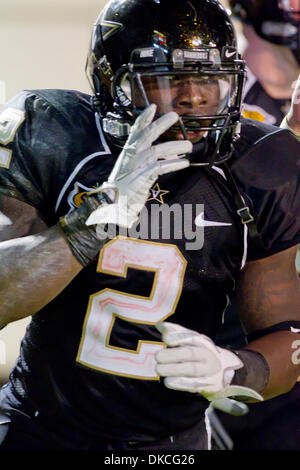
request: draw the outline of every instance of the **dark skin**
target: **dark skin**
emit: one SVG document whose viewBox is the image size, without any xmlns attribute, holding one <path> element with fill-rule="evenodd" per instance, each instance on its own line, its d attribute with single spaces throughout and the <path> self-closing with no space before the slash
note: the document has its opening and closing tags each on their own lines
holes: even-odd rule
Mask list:
<svg viewBox="0 0 300 470">
<path fill-rule="evenodd" d="M 0 294 L 0 327 L 14 321 L 34 314 L 59 294 L 80 271 L 82 267 L 72 253 L 60 229 L 56 226 L 48 228 L 33 207 L 21 201 L 2 195 L 0 199 L 0 269 L 1 273 Z M 295 265 L 296 246 L 264 259 L 247 263 L 237 282 L 238 301 L 241 320 L 247 332 L 258 330 L 286 320 L 300 320 L 300 285 Z M 300 374 L 300 366 L 293 363 L 291 359 L 294 351 L 293 342 L 300 339 L 298 334 L 280 330 L 248 344 L 247 348 L 262 353 L 270 367 L 270 378 L 263 395 L 266 399 L 286 392 L 291 389 Z"/>
<path fill-rule="evenodd" d="M 58 226 L 48 228 L 33 207 L 21 201 L 5 196 L 0 196 L 0 235 L 0 256 L 1 276 L 0 291 L 1 305 L 0 328 L 11 322 L 34 314 L 58 295 L 81 270 L 82 266 L 73 255 L 64 237 L 62 232 Z M 3 220 L 3 214 L 8 218 Z"/>
<path fill-rule="evenodd" d="M 192 75 L 184 78 L 173 79 L 171 83 L 161 78 L 158 82 L 156 78 L 146 77 L 143 78 L 143 83 L 149 102 L 157 104 L 157 112 L 163 114 L 173 110 L 180 115 L 193 116 L 199 116 L 216 114 L 219 102 L 219 89 L 218 82 L 213 79 L 209 79 L 196 78 Z M 188 139 L 193 143 L 199 142 L 205 133 L 199 130 L 194 132 L 187 132 Z M 164 134 L 166 139 L 175 140 L 183 139 L 182 131 L 170 130 Z"/>
<path fill-rule="evenodd" d="M 274 255 L 257 261 L 248 262 L 239 277 L 237 284 L 237 298 L 240 317 L 246 332 L 249 332 L 266 328 L 280 322 L 292 320 L 300 321 L 300 286 L 299 277 L 295 267 L 295 260 L 297 247 L 293 247 Z M 293 346 L 294 341 L 299 340 L 299 334 L 286 331 L 278 331 L 278 332 L 270 334 L 248 344 L 247 348 L 261 353 L 266 359 L 270 368 L 270 377 L 268 385 L 263 394 L 266 399 L 289 391 L 295 383 L 300 373 L 299 365 L 292 363 L 291 356 L 295 350 Z"/>
</svg>

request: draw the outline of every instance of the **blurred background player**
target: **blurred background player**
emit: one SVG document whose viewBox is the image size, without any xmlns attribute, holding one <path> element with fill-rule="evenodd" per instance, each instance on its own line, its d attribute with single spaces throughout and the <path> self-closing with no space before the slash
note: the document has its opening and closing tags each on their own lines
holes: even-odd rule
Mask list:
<svg viewBox="0 0 300 470">
<path fill-rule="evenodd" d="M 244 117 L 279 126 L 289 107 L 293 89 L 293 84 L 297 80 L 300 69 L 300 55 L 299 22 L 300 0 L 229 0 L 229 4 L 234 16 L 242 22 L 242 33 L 244 37 L 244 47 L 243 56 L 247 65 L 247 80 L 244 91 Z"/>
<path fill-rule="evenodd" d="M 294 87 L 300 71 L 300 0 L 230 0 L 222 3 L 231 9 L 240 33 L 240 47 L 247 65 L 247 80 L 244 91 L 243 117 L 278 126 L 289 110 Z M 300 449 L 300 384 L 299 381 L 291 392 L 255 406 L 249 405 L 250 411 L 245 417 L 233 418 L 221 412 L 216 412 L 233 441 L 234 449 Z M 236 347 L 241 347 L 245 340 L 242 329 L 238 323 L 234 298 L 232 304 L 226 313 L 225 322 L 219 337 L 220 345 L 230 345 Z M 297 126 L 294 119 L 292 123 L 300 135 L 299 120 Z M 290 112 L 289 124 L 293 116 Z"/>
</svg>

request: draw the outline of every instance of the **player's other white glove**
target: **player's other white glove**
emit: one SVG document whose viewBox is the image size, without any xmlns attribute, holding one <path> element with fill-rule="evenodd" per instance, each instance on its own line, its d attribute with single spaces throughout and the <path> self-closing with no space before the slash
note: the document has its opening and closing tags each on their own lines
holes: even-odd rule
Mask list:
<svg viewBox="0 0 300 470">
<path fill-rule="evenodd" d="M 157 364 L 156 371 L 160 376 L 165 377 L 164 382 L 167 387 L 176 390 L 187 391 L 193 393 L 199 393 L 207 399 L 212 402 L 232 396 L 245 396 L 260 400 L 264 398 L 254 390 L 241 386 L 230 385 L 234 375 L 234 371 L 243 367 L 242 361 L 232 352 L 226 349 L 216 346 L 210 338 L 204 335 L 176 324 L 165 322 L 161 322 L 156 325 L 157 329 L 162 333 L 162 340 L 166 344 L 167 348 L 160 350 L 156 355 Z"/>
<path fill-rule="evenodd" d="M 188 141 L 172 141 L 152 146 L 153 142 L 168 129 L 178 121 L 178 115 L 174 112 L 170 112 L 153 122 L 156 111 L 156 105 L 152 104 L 137 118 L 132 128 L 126 143 L 107 181 L 94 191 L 90 192 L 89 195 L 98 192 L 106 192 L 114 203 L 107 205 L 103 205 L 94 211 L 86 221 L 87 225 L 110 223 L 130 228 L 137 219 L 148 197 L 149 191 L 159 175 L 179 170 L 189 166 L 189 160 L 180 157 L 192 151 L 192 144 Z"/>
</svg>

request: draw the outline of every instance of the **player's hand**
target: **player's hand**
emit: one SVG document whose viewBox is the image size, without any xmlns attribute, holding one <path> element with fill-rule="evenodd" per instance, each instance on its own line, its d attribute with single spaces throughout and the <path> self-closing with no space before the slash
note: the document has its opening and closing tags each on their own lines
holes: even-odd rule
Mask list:
<svg viewBox="0 0 300 470">
<path fill-rule="evenodd" d="M 195 331 L 187 329 L 177 324 L 166 322 L 161 322 L 156 325 L 157 329 L 161 332 L 166 348 L 159 351 L 156 355 L 157 364 L 156 369 L 157 373 L 164 378 L 164 382 L 167 388 L 200 394 L 212 402 L 228 397 L 235 396 L 246 396 L 259 400 L 263 400 L 260 394 L 249 388 L 240 386 L 230 385 L 234 375 L 234 371 L 243 367 L 242 361 L 232 352 L 226 349 L 216 346 L 212 340 L 208 337 Z"/>
<path fill-rule="evenodd" d="M 87 225 L 110 223 L 130 228 L 138 218 L 139 214 L 148 198 L 149 192 L 153 184 L 157 179 L 159 175 L 179 170 L 189 166 L 189 160 L 180 157 L 192 151 L 192 144 L 188 141 L 172 141 L 152 146 L 153 142 L 168 129 L 178 121 L 178 115 L 174 112 L 170 112 L 153 122 L 156 111 L 156 105 L 152 104 L 137 118 L 132 128 L 126 143 L 107 181 L 98 189 L 89 193 L 102 192 L 107 193 L 114 203 L 100 207 L 93 212 L 86 221 Z"/>
<path fill-rule="evenodd" d="M 152 147 L 152 143 L 171 126 L 178 120 L 178 114 L 171 112 L 152 123 L 156 110 L 156 105 L 150 105 L 137 119 L 131 131 L 123 150 L 117 160 L 108 180 L 101 187 L 87 193 L 85 201 L 80 207 L 60 218 L 58 222 L 74 255 L 81 264 L 85 266 L 94 260 L 106 240 L 110 237 L 109 224 L 113 224 L 130 228 L 136 220 L 147 199 L 150 189 L 159 175 L 184 168 L 189 166 L 189 160 L 180 157 L 193 149 L 190 141 L 182 141 L 166 142 Z"/>
</svg>

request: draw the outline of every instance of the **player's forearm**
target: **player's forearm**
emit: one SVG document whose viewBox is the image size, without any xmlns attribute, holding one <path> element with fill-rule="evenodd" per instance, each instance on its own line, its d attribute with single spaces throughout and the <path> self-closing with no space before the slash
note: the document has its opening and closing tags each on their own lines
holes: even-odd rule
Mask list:
<svg viewBox="0 0 300 470">
<path fill-rule="evenodd" d="M 38 234 L 0 242 L 0 328 L 11 322 L 34 314 L 59 294 L 81 270 L 82 266 L 73 255 L 60 228 L 55 226 Z"/>
<path fill-rule="evenodd" d="M 295 384 L 300 374 L 300 338 L 299 334 L 288 332 L 290 331 L 278 331 L 251 342 L 244 349 L 259 352 L 265 359 L 269 367 L 269 375 L 266 387 L 261 393 L 265 399 L 269 399 L 275 396 L 288 392 Z M 254 377 L 261 372 L 258 370 L 254 370 Z M 255 388 L 255 384 L 247 383 L 246 385 Z"/>
</svg>

